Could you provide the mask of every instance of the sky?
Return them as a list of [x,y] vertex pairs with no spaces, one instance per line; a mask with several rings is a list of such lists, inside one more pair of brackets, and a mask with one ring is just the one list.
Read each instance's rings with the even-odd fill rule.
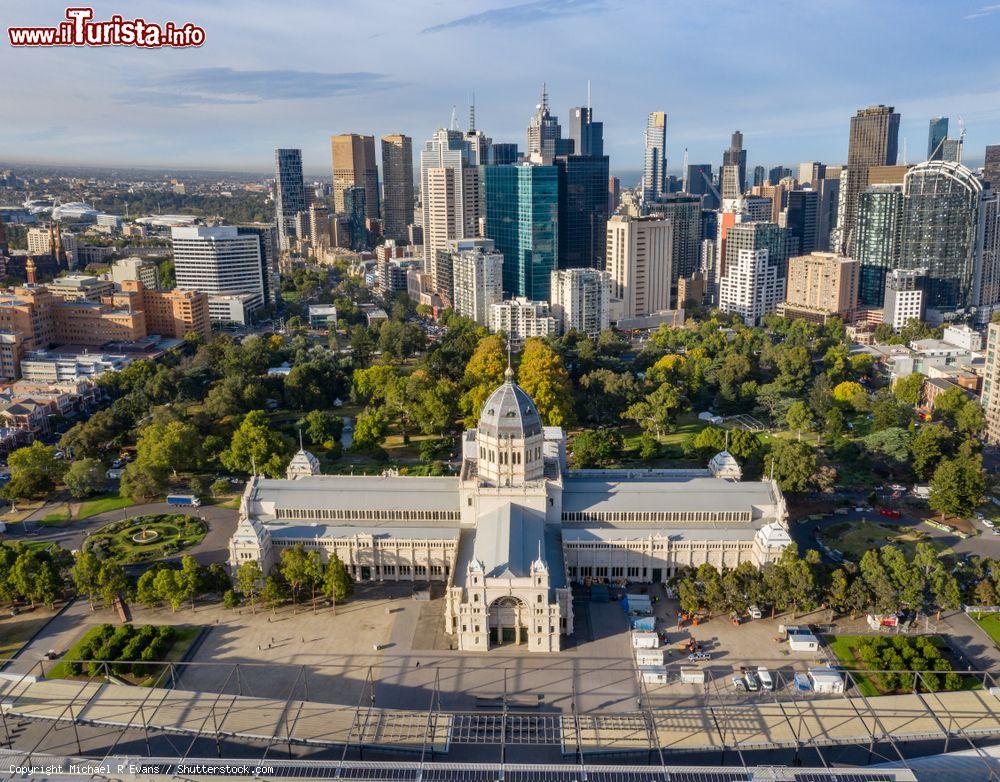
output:
[[[546,81],[553,113],[565,119],[571,106],[585,105],[589,79],[595,119],[603,121],[612,172],[641,168],[646,114],[654,109],[668,112],[668,167],[678,171],[687,147],[690,161],[718,163],[733,128],[743,130],[749,166],[845,160],[850,116],[860,107],[885,102],[901,113],[900,148],[907,142],[909,163],[926,158],[927,123],[932,116],[950,116],[955,137],[960,115],[966,125],[966,163],[980,164],[985,144],[1000,143],[1000,6],[985,0],[752,0],[395,0],[171,0],[95,0],[95,20],[122,16],[202,25],[206,44],[197,49],[79,48],[15,48],[0,41],[0,73],[5,74],[0,114],[0,161],[131,165],[257,171],[272,169],[274,147],[301,147],[306,174],[329,174],[331,133],[404,134],[414,137],[415,153],[436,127],[448,126],[454,105],[464,128],[471,94],[475,93],[477,125],[495,140],[525,143],[525,130]],[[3,26],[53,25],[64,19],[65,4],[42,0],[0,0]]]

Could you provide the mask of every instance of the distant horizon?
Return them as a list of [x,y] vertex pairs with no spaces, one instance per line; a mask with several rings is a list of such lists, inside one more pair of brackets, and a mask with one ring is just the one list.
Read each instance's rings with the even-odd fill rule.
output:
[[[1000,6],[977,0],[880,0],[796,4],[767,0],[750,5],[731,0],[710,4],[660,3],[649,0],[465,0],[415,0],[386,9],[378,3],[343,3],[332,9],[316,0],[292,0],[281,5],[139,0],[128,5],[128,12],[152,21],[192,22],[206,30],[204,46],[182,49],[0,46],[0,68],[9,75],[0,143],[4,156],[17,164],[158,167],[193,170],[270,171],[275,147],[302,148],[305,170],[316,173],[330,166],[329,136],[347,131],[378,136],[400,131],[414,139],[414,161],[435,128],[449,125],[453,110],[464,129],[474,93],[478,126],[496,141],[525,143],[525,131],[545,81],[552,111],[566,128],[568,108],[588,103],[588,81],[595,118],[604,123],[605,147],[613,171],[634,172],[643,166],[643,133],[648,112],[661,109],[668,115],[668,168],[678,172],[686,148],[692,161],[718,165],[733,129],[743,130],[749,169],[792,161],[844,162],[851,117],[858,109],[880,102],[901,113],[900,152],[906,144],[910,162],[924,159],[930,117],[950,116],[952,138],[964,118],[969,163],[976,166],[988,144],[1000,143],[1000,46]],[[66,4],[52,0],[13,0],[4,19],[10,25],[52,25],[65,18]],[[98,1],[94,18],[109,19],[122,6]]]

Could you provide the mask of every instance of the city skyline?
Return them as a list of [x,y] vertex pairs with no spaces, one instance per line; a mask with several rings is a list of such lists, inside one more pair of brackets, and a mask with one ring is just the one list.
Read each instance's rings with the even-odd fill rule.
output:
[[[749,167],[809,160],[846,161],[849,119],[858,108],[877,103],[893,105],[900,114],[900,155],[905,139],[910,163],[924,158],[929,120],[938,115],[965,119],[967,163],[981,165],[984,147],[1000,139],[1000,92],[986,88],[1000,64],[996,49],[974,45],[998,34],[1000,12],[983,2],[866,4],[850,0],[802,10],[775,3],[690,8],[603,0],[536,0],[524,3],[409,4],[394,10],[390,27],[379,9],[349,3],[326,15],[312,13],[312,2],[279,12],[257,4],[234,13],[233,4],[145,3],[135,11],[147,17],[194,22],[206,27],[207,43],[199,49],[154,52],[131,49],[0,49],[0,66],[14,74],[8,104],[24,108],[0,129],[0,153],[6,162],[113,164],[268,171],[275,147],[302,148],[304,172],[310,177],[328,172],[330,135],[404,133],[422,144],[436,128],[449,125],[453,104],[464,129],[471,93],[476,92],[477,125],[495,140],[522,144],[543,81],[547,82],[552,113],[565,119],[571,106],[586,105],[589,79],[595,119],[603,123],[612,172],[640,172],[643,162],[643,133],[649,111],[666,110],[668,168],[678,174],[685,147],[691,163],[718,162],[733,130],[742,130]],[[63,17],[64,4],[16,2],[11,24],[49,24]],[[779,39],[809,41],[801,56],[788,57],[788,47],[766,44]],[[664,52],[660,56],[637,60],[620,53],[639,50]],[[971,45],[944,50],[942,41],[961,36]],[[336,27],[338,57],[331,62],[328,40]],[[120,9],[102,3],[94,15],[103,19]],[[843,39],[849,32],[855,57],[843,58]],[[477,62],[467,74],[454,63]],[[309,26],[298,24],[299,15],[310,15]]]

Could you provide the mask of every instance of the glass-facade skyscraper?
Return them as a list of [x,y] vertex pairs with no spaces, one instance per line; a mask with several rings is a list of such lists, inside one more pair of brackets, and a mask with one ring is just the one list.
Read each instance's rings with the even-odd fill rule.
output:
[[854,257],[860,262],[859,291],[859,303],[865,306],[880,307],[884,306],[885,284],[887,275],[899,265],[899,247],[903,198],[901,189],[895,185],[874,185],[859,194]]
[[303,181],[301,153],[299,149],[280,149],[275,149],[275,202],[276,222],[278,233],[278,245],[281,250],[289,249],[291,239],[294,235],[294,225],[295,215],[306,209],[306,200]]
[[554,162],[559,172],[559,213],[558,254],[559,268],[604,268],[606,251],[606,226],[609,215],[608,204],[609,158],[603,154],[603,123],[593,121],[590,107],[575,107],[570,110],[569,128],[574,148],[573,154],[556,156]]
[[948,138],[949,119],[946,117],[935,117],[930,120],[929,126],[927,156],[927,160],[939,160],[943,158],[942,150],[943,148],[943,142]]
[[534,300],[549,300],[551,272],[558,267],[559,207],[559,169],[555,166],[521,164],[485,167],[486,236],[494,241],[496,250],[503,255],[503,287],[505,296],[522,296]]

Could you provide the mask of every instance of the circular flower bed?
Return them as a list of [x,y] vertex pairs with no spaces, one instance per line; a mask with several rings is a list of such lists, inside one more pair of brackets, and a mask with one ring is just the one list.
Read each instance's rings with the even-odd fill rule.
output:
[[123,564],[143,563],[165,558],[190,548],[202,540],[207,530],[204,522],[199,518],[182,514],[161,514],[130,518],[107,525],[97,530],[89,536],[85,544],[86,548],[102,558],[115,560]]

